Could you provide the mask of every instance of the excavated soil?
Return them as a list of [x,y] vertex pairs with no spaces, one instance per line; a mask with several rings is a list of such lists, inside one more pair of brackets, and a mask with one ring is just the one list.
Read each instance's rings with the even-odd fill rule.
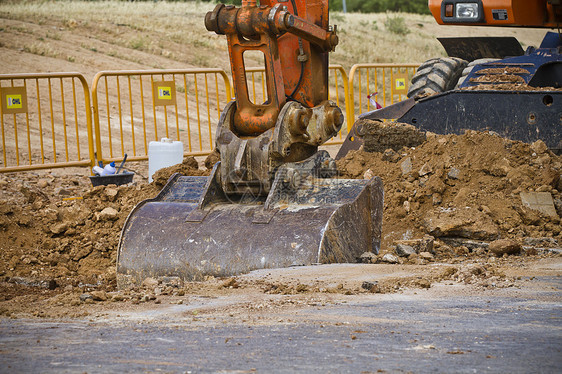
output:
[[[92,187],[85,170],[78,174],[38,172],[0,174],[0,185],[3,189],[0,193],[0,275],[14,283],[26,285],[44,285],[48,289],[81,284],[100,285],[111,290],[115,285],[115,273],[116,253],[120,232],[128,215],[135,205],[145,199],[154,197],[172,174],[178,172],[187,175],[209,175],[209,170],[200,170],[196,160],[190,156],[181,164],[160,170],[155,174],[153,183],[135,181],[128,185],[117,186],[113,185]],[[135,180],[144,178],[135,175]]]
[[470,81],[480,83],[488,82],[509,83],[525,83],[525,80],[521,77],[517,75],[511,74],[503,74],[499,75],[486,75],[480,76],[476,78],[471,78]]
[[508,68],[492,68],[479,70],[477,74],[483,74],[475,78],[471,78],[470,81],[478,84],[472,86],[461,88],[461,90],[484,90],[517,91],[561,91],[562,87],[539,87],[529,86],[519,74],[529,74],[527,70],[520,68],[506,67]]
[[[534,87],[524,83],[503,83],[511,80],[500,78],[487,78],[486,84],[479,84],[475,86],[471,86],[462,88],[461,90],[480,91],[485,90],[516,91],[561,91],[562,88],[546,87]],[[515,78],[510,81],[520,81]]]
[[[546,258],[556,262],[562,237],[560,218],[562,211],[562,158],[551,153],[541,140],[531,145],[504,139],[488,133],[468,132],[463,135],[438,136],[433,134],[421,136],[405,124],[374,124],[372,128],[390,127],[385,129],[395,140],[386,150],[377,152],[354,151],[337,163],[341,178],[368,178],[377,175],[383,179],[385,194],[382,247],[379,255],[367,253],[357,261],[380,264],[371,271],[393,274],[373,283],[332,283],[283,278],[267,280],[243,276],[227,279],[209,279],[180,287],[163,284],[149,278],[142,287],[121,291],[116,290],[116,253],[120,232],[127,216],[134,206],[143,199],[154,197],[172,174],[207,175],[217,157],[207,160],[207,168],[199,168],[196,159],[187,158],[184,163],[159,171],[149,185],[140,175],[129,185],[92,187],[84,168],[76,172],[46,171],[0,174],[0,211],[0,314],[15,317],[82,317],[100,309],[136,308],[139,303],[176,303],[188,297],[212,297],[224,295],[243,298],[262,294],[309,295],[304,297],[330,300],[332,294],[341,295],[398,292],[406,288],[428,288],[435,282],[461,282],[483,288],[512,286],[517,279],[508,275],[509,270]],[[520,192],[549,192],[558,214],[550,216],[523,206]],[[415,248],[415,253],[400,253],[400,245]],[[510,239],[509,243],[493,242],[497,239]]]
[[[524,242],[526,238],[552,238],[558,242],[562,241],[560,218],[562,214],[562,182],[560,178],[562,159],[550,152],[541,140],[531,145],[502,138],[491,134],[470,131],[462,135],[442,135],[427,134],[427,141],[416,147],[402,147],[398,152],[391,149],[381,152],[367,152],[360,150],[349,154],[338,162],[338,167],[343,177],[358,178],[380,176],[385,184],[383,235],[383,249],[391,249],[393,241],[420,238],[427,234],[440,238],[455,237],[489,241],[501,238],[511,238]],[[550,192],[559,215],[549,216],[523,206],[520,192]],[[381,124],[380,127],[403,127],[408,134],[413,131],[403,124],[389,125]]]

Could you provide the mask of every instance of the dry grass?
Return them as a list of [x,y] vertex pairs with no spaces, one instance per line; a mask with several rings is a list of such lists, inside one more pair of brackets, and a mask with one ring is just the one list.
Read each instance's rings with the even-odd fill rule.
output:
[[[87,35],[93,48],[100,53],[127,56],[126,60],[131,61],[143,60],[136,55],[132,56],[123,51],[115,52],[114,46],[139,51],[192,65],[197,65],[206,60],[203,56],[215,53],[217,49],[226,55],[226,46],[223,39],[206,31],[203,24],[204,14],[213,7],[211,3],[177,3],[151,2],[135,3],[114,1],[97,2],[61,1],[59,2],[22,2],[0,3],[0,19],[21,21],[20,25],[8,26],[4,31],[10,30],[17,34],[37,34],[33,25],[41,26],[48,30],[49,36],[59,34]],[[15,43],[5,44],[15,49],[21,49],[23,45]],[[107,48],[97,48],[92,41],[102,42]],[[13,39],[10,34],[7,39]],[[72,40],[64,40],[68,43]],[[208,59],[211,64],[212,59]]]
[[58,53],[48,44],[50,43],[45,43],[41,41],[38,41],[33,43],[29,45],[25,45],[23,48],[23,51],[34,54],[42,56],[53,57],[58,57]]
[[[90,47],[83,52],[100,54],[151,67],[177,67],[176,62],[186,65],[229,69],[225,37],[207,32],[203,23],[205,13],[214,7],[214,3],[200,2],[138,2],[108,1],[104,2],[62,1],[50,2],[38,1],[14,2],[0,2],[0,26],[4,47],[64,59],[70,54],[65,49],[74,49],[85,43]],[[330,22],[339,26],[340,44],[331,56],[331,62],[341,64],[347,69],[355,63],[422,62],[432,57],[444,55],[444,51],[436,39],[437,36],[472,35],[516,35],[525,45],[538,44],[544,31],[530,30],[452,27],[438,26],[431,16],[407,14],[347,14],[332,12]],[[61,43],[51,43],[48,48],[37,45],[39,36]],[[82,36],[88,39],[73,46],[73,37]],[[149,56],[159,56],[156,61]]]

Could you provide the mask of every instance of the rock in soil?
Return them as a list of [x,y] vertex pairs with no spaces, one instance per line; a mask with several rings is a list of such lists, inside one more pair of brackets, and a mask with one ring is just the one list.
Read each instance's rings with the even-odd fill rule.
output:
[[431,253],[427,252],[420,252],[419,254],[420,258],[424,259],[429,261],[434,259],[434,257]]
[[499,239],[501,240],[496,240],[490,243],[488,247],[488,250],[493,253],[497,256],[501,256],[505,254],[511,255],[512,254],[517,254],[521,252],[521,246],[516,240],[508,239]]
[[96,219],[99,221],[103,221],[116,220],[118,217],[119,212],[115,209],[111,207],[106,207],[100,212],[96,214]]
[[92,291],[91,294],[93,300],[96,301],[106,301],[108,298],[106,292],[102,290],[98,291]]
[[387,263],[394,264],[399,263],[399,258],[389,253],[387,253],[382,256],[381,261]]
[[409,124],[393,122],[389,123],[377,120],[371,121],[359,120],[363,128],[364,149],[369,152],[383,152],[388,149],[398,151],[405,147],[415,147],[423,143],[426,139],[426,133]]
[[378,293],[381,291],[380,286],[379,286],[377,281],[372,282],[366,281],[364,281],[361,286],[364,289],[370,292],[374,293]]
[[411,255],[416,253],[415,249],[411,246],[406,244],[398,243],[397,245],[396,243],[395,251],[398,256],[403,257],[407,257]]
[[360,262],[365,263],[375,263],[377,259],[377,255],[371,252],[364,252],[360,257]]

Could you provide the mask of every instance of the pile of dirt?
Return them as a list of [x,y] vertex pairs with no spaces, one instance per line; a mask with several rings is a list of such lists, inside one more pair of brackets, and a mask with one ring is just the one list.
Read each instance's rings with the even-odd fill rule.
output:
[[509,91],[560,91],[562,88],[548,87],[539,87],[529,86],[521,75],[528,75],[529,71],[519,67],[502,67],[481,69],[477,72],[478,76],[469,80],[475,84],[467,87],[460,88],[461,90],[476,91],[486,90]]
[[368,136],[364,136],[364,140],[363,149],[368,152],[383,152],[389,149],[394,151],[398,151],[405,147],[415,147],[421,144],[427,140],[425,132],[420,130],[413,126],[401,123],[387,123],[379,121],[360,120],[354,125],[358,129],[362,129],[357,133],[368,134]]
[[34,173],[0,174],[0,256],[0,275],[12,283],[47,288],[84,284],[97,285],[111,289],[115,286],[116,257],[119,237],[126,218],[135,205],[145,199],[154,197],[172,174],[178,172],[187,175],[208,175],[209,170],[199,170],[196,159],[189,157],[181,164],[159,170],[151,184],[135,182],[128,185],[118,186],[113,185],[92,187],[85,174],[61,175]]
[[[400,144],[400,131],[404,131],[420,145],[413,147],[409,144],[391,145],[382,152],[355,151],[338,162],[339,173],[346,178],[366,178],[378,175],[383,179],[385,190],[382,254],[369,261],[409,265],[423,265],[438,261],[445,261],[453,264],[467,260],[477,261],[498,256],[495,239],[512,238],[519,252],[525,246],[560,246],[562,235],[559,215],[562,215],[562,182],[560,178],[562,159],[551,153],[541,140],[531,145],[504,139],[487,133],[468,132],[463,135],[440,136],[428,134],[423,138],[403,124],[391,129],[387,123],[383,130],[393,134]],[[60,302],[78,304],[76,290],[115,290],[116,252],[120,233],[127,216],[136,204],[145,199],[154,197],[174,172],[189,175],[209,175],[209,169],[199,169],[196,159],[188,158],[181,164],[164,169],[155,174],[153,183],[137,182],[124,186],[106,186],[92,187],[84,172],[60,174],[45,172],[0,174],[0,275],[6,300],[26,295],[32,298],[38,295],[49,296],[54,288],[60,293],[68,288],[73,296]],[[519,193],[530,191],[549,193],[555,203],[558,215],[547,215],[524,206]],[[464,276],[461,272],[429,279],[412,279],[408,287],[425,287],[431,282],[446,279],[465,281],[491,272],[470,270]],[[267,293],[300,293],[308,291],[298,285],[292,287],[267,287]],[[392,292],[397,285],[383,282],[369,291],[353,288],[352,292]],[[406,254],[397,253],[397,243]],[[346,288],[336,291],[343,294],[350,291]],[[538,252],[526,251],[527,256]],[[489,246],[479,243],[492,242]],[[371,130],[378,126],[371,124]]]
[[495,79],[490,79],[485,82],[489,82],[489,83],[466,87],[465,87],[460,90],[477,91],[484,91],[488,90],[501,91],[561,91],[562,88],[548,87],[536,87],[530,86],[525,83],[503,83],[507,81],[499,78]]
[[503,83],[525,83],[525,80],[521,76],[514,74],[500,74],[498,75],[482,75],[475,78],[471,78],[470,81],[473,82],[483,83],[487,82],[494,83],[492,82]]
[[560,91],[562,88],[546,87],[539,87],[529,86],[525,81],[521,74],[529,74],[528,70],[517,67],[503,67],[499,68],[493,68],[483,69],[478,71],[479,76],[475,78],[471,78],[470,82],[477,84],[472,86],[461,88],[461,90],[477,91],[484,90],[515,91]]
[[194,176],[207,176],[211,173],[209,169],[199,169],[199,165],[197,161],[194,157],[188,157],[184,159],[183,163],[172,166],[158,170],[153,176],[153,181],[154,185],[160,189],[166,184],[171,175],[178,173],[183,175]]
[[490,75],[494,76],[503,75],[528,74],[530,74],[530,72],[526,69],[524,69],[520,67],[515,67],[503,66],[505,67],[490,68],[480,69],[477,74],[482,75]]
[[[382,152],[355,151],[338,161],[338,169],[343,178],[368,178],[376,175],[382,177],[385,192],[382,247],[383,251],[394,248],[395,241],[421,238],[428,234],[438,238],[460,238],[489,241],[501,238],[512,238],[522,242],[529,238],[553,238],[555,243],[562,243],[560,219],[562,215],[562,158],[551,153],[542,141],[529,144],[509,140],[487,133],[469,131],[462,135],[442,135],[427,134],[427,140],[417,147],[402,147],[398,152],[390,148]],[[548,215],[523,206],[520,192],[546,192],[552,196],[558,214]],[[387,123],[372,126],[388,127]],[[403,123],[396,128],[408,128]]]

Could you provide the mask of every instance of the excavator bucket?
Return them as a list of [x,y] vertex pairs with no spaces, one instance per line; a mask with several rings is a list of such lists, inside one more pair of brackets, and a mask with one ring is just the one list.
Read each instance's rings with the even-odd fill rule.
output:
[[[328,26],[328,1],[263,1],[258,8],[256,1],[243,0],[241,8],[219,4],[205,16],[205,28],[227,37],[236,100],[229,103],[222,112],[217,127],[215,143],[223,164],[217,162],[209,178],[174,175],[156,198],[144,201],[134,208],[124,225],[118,249],[117,270],[118,288],[141,283],[146,278],[162,278],[168,282],[198,280],[208,275],[226,277],[264,268],[274,268],[321,263],[355,262],[365,250],[378,253],[380,245],[383,203],[382,181],[378,177],[368,180],[350,180],[331,178],[336,171],[336,164],[325,151],[318,151],[318,147],[338,133],[344,121],[342,110],[328,99],[328,54],[338,43],[336,28]],[[261,51],[264,57],[267,100],[260,105],[250,98],[244,60],[245,51]]]
[[380,246],[383,200],[382,181],[377,176],[370,180],[352,180],[303,176],[298,187],[284,183],[281,170],[277,172],[269,194],[263,197],[225,195],[220,187],[220,163],[216,164],[210,177],[183,176],[174,174],[156,198],[143,201],[135,207],[127,219],[122,232],[118,250],[117,271],[119,288],[141,283],[147,277],[178,282],[203,279],[205,275],[224,277],[248,272],[256,269],[332,263],[353,262],[365,251],[378,252]]

